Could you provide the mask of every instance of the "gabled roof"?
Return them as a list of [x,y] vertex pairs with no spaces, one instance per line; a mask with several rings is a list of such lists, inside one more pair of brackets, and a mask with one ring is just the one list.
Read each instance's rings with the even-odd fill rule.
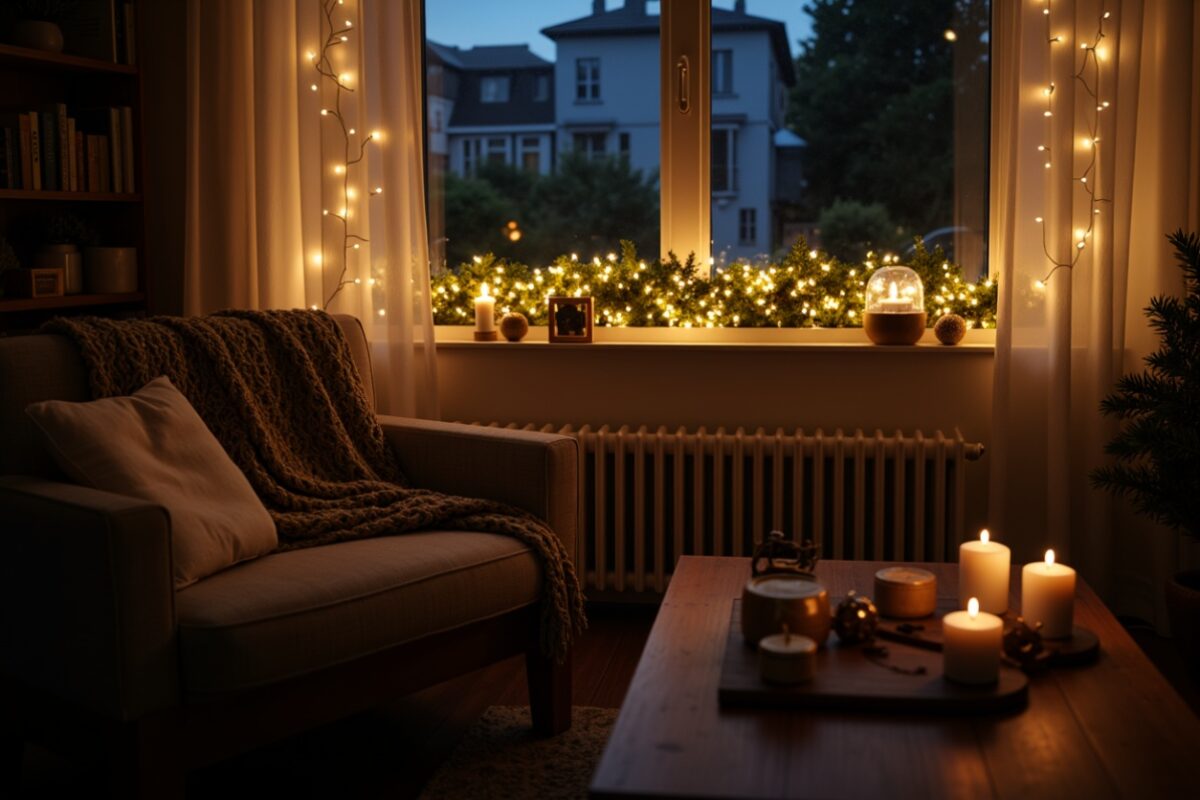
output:
[[[641,35],[657,35],[659,31],[659,16],[646,14],[640,5],[627,2],[624,6],[541,29],[541,33],[554,41],[566,38],[597,36]],[[786,26],[782,21],[751,15],[740,9],[713,8],[710,13],[713,32],[751,31],[762,30],[769,35],[782,79],[788,86],[795,84],[795,73],[787,38]]]
[[552,68],[553,64],[535,54],[524,44],[475,46],[469,49],[462,49],[429,41],[429,48],[445,65],[464,70],[473,70],[477,71],[540,68]]

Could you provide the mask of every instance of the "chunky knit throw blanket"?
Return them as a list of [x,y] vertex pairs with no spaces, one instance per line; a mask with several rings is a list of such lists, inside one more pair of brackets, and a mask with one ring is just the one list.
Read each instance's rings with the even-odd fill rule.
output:
[[575,635],[585,624],[582,595],[574,568],[558,537],[546,524],[525,511],[489,500],[450,495],[408,486],[367,399],[343,332],[330,314],[308,311],[232,311],[196,318],[164,317],[122,322],[97,318],[53,319],[42,330],[65,335],[76,343],[86,366],[93,398],[130,394],[158,376],[166,375],[191,403],[235,463],[240,467],[276,523],[281,551],[348,540],[427,529],[483,531],[513,536],[534,550],[544,571],[542,649],[561,660]]

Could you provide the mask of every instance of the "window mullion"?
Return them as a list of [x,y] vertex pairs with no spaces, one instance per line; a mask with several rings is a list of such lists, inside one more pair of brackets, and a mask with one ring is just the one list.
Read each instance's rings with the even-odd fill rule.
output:
[[707,270],[711,247],[710,152],[711,102],[711,4],[692,0],[662,0],[660,10],[660,157],[661,249],[663,256],[672,251],[682,258],[693,252],[701,268]]

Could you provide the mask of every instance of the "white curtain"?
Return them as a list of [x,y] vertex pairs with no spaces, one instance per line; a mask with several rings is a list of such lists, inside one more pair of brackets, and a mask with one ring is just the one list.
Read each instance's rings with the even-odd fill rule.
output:
[[[379,406],[382,413],[437,418],[436,369],[427,248],[422,125],[422,3],[385,0],[188,0],[188,171],[184,309],[191,315],[222,309],[316,307],[358,316],[371,342]],[[310,54],[320,55],[329,30],[326,9],[347,40],[330,48],[328,62],[347,88],[338,99],[331,83],[319,75]],[[338,105],[349,135],[348,144],[335,115],[320,112]],[[344,198],[340,167],[346,170],[351,197]],[[361,162],[349,164],[369,134]],[[351,239],[343,239],[342,210]]]
[[[989,516],[1020,560],[1033,560],[1051,546],[1120,612],[1163,624],[1162,582],[1187,554],[1177,536],[1133,515],[1126,504],[1090,487],[1087,473],[1104,461],[1103,448],[1115,429],[1097,408],[1121,373],[1142,369],[1141,359],[1158,345],[1141,312],[1153,294],[1182,292],[1182,277],[1164,235],[1178,228],[1200,229],[1200,7],[1190,0],[997,0],[994,16],[993,106],[990,251],[1000,287],[997,339]],[[1075,265],[1054,270],[1054,261]]]

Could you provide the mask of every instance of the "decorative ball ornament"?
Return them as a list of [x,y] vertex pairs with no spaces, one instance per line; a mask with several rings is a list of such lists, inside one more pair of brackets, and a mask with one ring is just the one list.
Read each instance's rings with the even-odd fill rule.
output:
[[878,624],[879,616],[875,605],[869,597],[857,595],[852,589],[839,603],[834,614],[833,627],[841,642],[845,644],[855,644],[873,640]]
[[966,322],[962,317],[956,314],[946,314],[937,320],[934,327],[935,336],[944,345],[956,345],[964,338],[966,330]]
[[527,335],[529,328],[529,324],[527,319],[523,314],[516,312],[510,312],[503,317],[500,323],[500,329],[503,336],[510,342],[519,342]]
[[1038,622],[1031,626],[1018,616],[1012,624],[1006,628],[1003,634],[1002,645],[1005,655],[1017,663],[1022,669],[1029,670],[1037,666],[1044,648],[1040,630],[1042,623]]

